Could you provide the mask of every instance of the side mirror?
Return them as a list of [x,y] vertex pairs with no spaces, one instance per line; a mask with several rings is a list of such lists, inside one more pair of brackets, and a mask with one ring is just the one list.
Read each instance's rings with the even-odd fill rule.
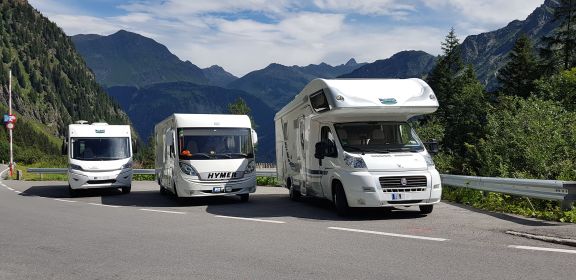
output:
[[68,143],[66,139],[64,139],[61,147],[61,151],[62,155],[67,155],[68,153]]
[[314,157],[320,160],[321,160],[325,157],[326,143],[322,142],[319,142],[315,144],[315,150]]
[[139,143],[137,142],[133,142],[132,145],[132,150],[133,154],[134,154],[138,153],[139,147]]
[[428,141],[430,142],[425,142],[424,144],[427,148],[428,152],[431,154],[437,154],[439,151],[439,147],[438,142],[434,139],[432,139]]
[[251,134],[253,145],[256,145],[258,142],[258,137],[256,131],[253,129],[251,129]]
[[176,156],[175,153],[174,145],[170,145],[169,148],[169,150],[171,157],[175,157]]

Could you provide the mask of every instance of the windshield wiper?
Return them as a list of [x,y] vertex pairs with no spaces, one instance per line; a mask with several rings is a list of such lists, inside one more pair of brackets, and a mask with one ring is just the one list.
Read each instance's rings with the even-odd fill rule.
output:
[[354,150],[359,151],[363,154],[361,155],[365,155],[366,152],[383,153],[389,153],[389,151],[387,150],[382,150],[364,149],[355,146],[347,145],[342,145],[343,148],[349,148]]

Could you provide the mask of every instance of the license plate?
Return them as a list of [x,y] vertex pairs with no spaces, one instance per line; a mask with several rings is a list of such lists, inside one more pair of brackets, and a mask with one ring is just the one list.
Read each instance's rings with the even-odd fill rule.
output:
[[392,200],[403,200],[407,199],[407,194],[405,193],[392,193],[391,196],[392,196]]
[[220,193],[226,190],[221,187],[214,187],[212,192],[215,193]]

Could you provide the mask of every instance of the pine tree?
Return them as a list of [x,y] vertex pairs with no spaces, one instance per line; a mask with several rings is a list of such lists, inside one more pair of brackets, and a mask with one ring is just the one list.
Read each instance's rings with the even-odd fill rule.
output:
[[497,77],[501,85],[501,92],[506,95],[513,95],[527,98],[534,90],[534,83],[541,75],[538,66],[537,57],[535,56],[530,38],[523,34],[517,40],[512,50],[508,56],[510,61],[503,67],[500,70]]
[[543,42],[547,45],[541,50],[541,55],[544,60],[545,71],[549,74],[553,74],[557,72],[557,68],[561,68],[562,70],[566,70],[576,66],[576,25],[576,0],[559,0],[559,4],[554,11],[554,21],[559,21],[560,25],[557,31],[552,36],[543,38]]
[[438,57],[437,64],[430,74],[427,80],[428,83],[434,91],[439,101],[442,105],[436,114],[444,120],[446,112],[452,107],[452,96],[458,87],[458,82],[456,78],[459,72],[461,72],[464,67],[460,55],[459,48],[460,44],[453,27],[445,38],[445,41],[441,43],[443,54]]
[[228,104],[228,110],[230,114],[244,115],[248,115],[250,119],[252,127],[253,128],[255,128],[255,124],[253,118],[251,114],[251,109],[241,97],[237,97],[239,98],[233,103]]

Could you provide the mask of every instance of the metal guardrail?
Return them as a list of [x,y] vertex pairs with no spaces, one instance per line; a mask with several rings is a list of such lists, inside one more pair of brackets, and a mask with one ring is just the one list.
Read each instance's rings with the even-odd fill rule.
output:
[[[551,180],[516,179],[510,178],[481,177],[441,174],[442,185],[469,188],[485,191],[503,193],[533,198],[562,201],[562,209],[567,210],[572,209],[573,204],[576,200],[576,182]],[[45,174],[66,174],[67,168],[29,168],[27,172]],[[257,168],[256,175],[260,177],[276,177],[276,168]],[[134,169],[134,174],[154,174],[155,169]]]
[[496,192],[534,198],[561,201],[563,210],[568,210],[572,209],[574,201],[576,201],[576,182],[567,181],[547,180],[522,179],[508,178],[484,177],[466,176],[442,174],[441,179],[443,185],[458,187],[463,187],[492,192]]
[[[68,170],[67,168],[27,168],[27,172],[31,173],[46,174],[66,174]],[[276,168],[264,168],[258,169],[257,167],[256,175],[260,177],[276,177]],[[156,174],[154,169],[133,169],[133,174],[152,175]]]

